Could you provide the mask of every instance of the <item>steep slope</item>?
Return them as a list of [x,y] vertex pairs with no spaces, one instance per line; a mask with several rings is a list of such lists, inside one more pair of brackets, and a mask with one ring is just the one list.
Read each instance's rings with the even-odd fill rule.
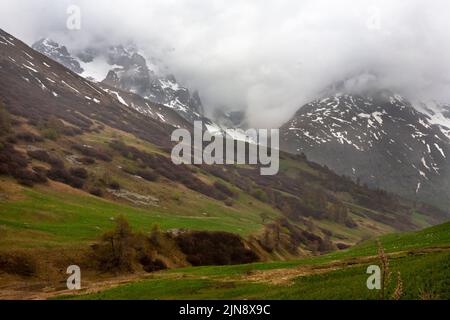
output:
[[190,122],[200,119],[203,112],[203,107],[198,92],[191,93],[188,89],[180,85],[173,75],[164,75],[153,71],[144,57],[133,44],[128,46],[118,45],[96,50],[88,48],[76,53],[76,56],[72,56],[65,47],[49,39],[41,39],[31,47],[86,78],[97,82],[101,82],[112,87],[128,92],[137,94],[153,103],[162,104],[174,110]]
[[[146,138],[158,145],[167,146],[170,141],[170,133],[174,126],[188,126],[187,122],[180,117],[170,108],[152,103],[132,94],[125,94],[118,90],[114,90],[106,86],[102,88],[97,85],[66,69],[60,64],[33,50],[2,31],[2,38],[11,39],[7,44],[3,44],[0,53],[1,64],[0,73],[0,93],[12,113],[30,119],[36,124],[47,120],[51,117],[57,117],[82,130],[93,130],[100,122],[120,128]],[[143,109],[148,116],[144,118],[134,109]],[[129,103],[125,102],[121,95],[122,94],[128,97]],[[168,120],[173,120],[170,126]]]
[[450,142],[443,127],[436,125],[429,116],[418,111],[403,97],[384,91],[370,96],[363,96],[344,94],[338,94],[315,101],[302,107],[289,122],[282,126],[280,134],[282,148],[290,152],[304,153],[312,160],[328,166],[337,172],[374,187],[378,187],[411,198],[430,202],[447,210],[450,208]]
[[84,69],[80,65],[79,61],[70,55],[66,47],[60,45],[56,42],[50,39],[44,38],[31,45],[33,49],[41,53],[58,62],[70,70],[76,73],[80,74],[84,72]]
[[[267,254],[267,258],[283,258],[330,250],[354,244],[363,238],[396,230],[409,230],[440,222],[448,218],[444,213],[430,206],[412,202],[382,191],[361,186],[299,156],[281,153],[280,173],[275,176],[260,176],[258,166],[175,166],[170,159],[171,146],[170,135],[175,127],[151,116],[145,116],[131,107],[131,102],[139,106],[144,102],[139,96],[116,91],[103,85],[90,82],[27,46],[4,31],[0,31],[0,98],[12,120],[1,136],[1,197],[7,199],[1,206],[1,222],[10,234],[17,232],[17,238],[3,238],[4,243],[24,245],[30,241],[45,246],[53,246],[90,241],[111,225],[114,213],[127,213],[135,226],[147,231],[155,221],[162,224],[165,229],[181,228],[230,231],[253,238],[254,247]],[[173,109],[155,105],[154,113],[165,111],[169,117]],[[42,219],[35,220],[44,212]]]

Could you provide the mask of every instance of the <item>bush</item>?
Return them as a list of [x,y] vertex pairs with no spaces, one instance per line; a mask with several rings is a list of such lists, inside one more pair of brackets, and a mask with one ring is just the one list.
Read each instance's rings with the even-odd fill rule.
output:
[[28,254],[18,252],[20,253],[0,253],[0,270],[7,273],[27,277],[31,277],[37,273],[37,263],[35,258]]
[[112,158],[110,154],[103,150],[98,148],[94,148],[86,145],[76,144],[75,144],[71,147],[75,150],[76,150],[82,154],[87,157],[95,158],[106,162],[111,162]]
[[216,181],[214,184],[214,186],[217,190],[226,195],[229,197],[234,197],[235,195],[235,193],[231,190],[223,183],[219,181]]
[[109,183],[109,187],[114,190],[119,190],[121,189],[120,184],[114,181],[113,181]]
[[188,262],[195,266],[206,265],[219,265],[244,264],[254,262],[258,260],[257,255],[251,250],[246,248],[240,236],[225,232],[215,232],[199,231],[197,232],[184,233],[176,237],[177,243],[183,253],[186,255]]
[[88,157],[83,157],[79,159],[78,160],[78,161],[85,165],[90,165],[95,164],[95,159]]
[[84,185],[84,181],[81,179],[77,177],[73,176],[64,168],[57,167],[53,167],[47,172],[47,177],[52,180],[66,184],[67,184],[75,188],[81,189]]
[[149,272],[154,272],[162,270],[167,269],[167,266],[162,260],[158,259],[152,259],[151,256],[147,255],[143,255],[139,260],[140,263],[145,271],[151,273]]
[[69,171],[71,175],[78,178],[83,179],[83,180],[88,178],[88,173],[86,169],[78,167],[74,168],[71,168]]
[[234,203],[231,199],[228,199],[224,201],[224,204],[229,207],[232,207]]
[[158,179],[158,175],[149,170],[139,170],[136,172],[136,176],[137,175],[148,181],[156,181]]
[[48,152],[44,150],[32,150],[34,151],[29,151],[27,152],[28,156],[36,160],[47,163],[55,167],[59,168],[63,168],[65,166],[64,165],[63,161],[52,155],[48,154]]
[[37,172],[31,171],[27,169],[18,169],[13,173],[14,179],[15,177],[18,181],[18,182],[26,186],[32,187],[35,183],[43,183],[47,182],[47,179],[45,175],[41,172]]
[[60,135],[58,131],[56,129],[52,128],[46,128],[42,130],[41,129],[42,136],[47,139],[55,141],[55,140],[59,139]]
[[100,244],[94,246],[94,257],[100,270],[112,272],[130,272],[134,271],[133,263],[136,257],[136,252],[133,245],[134,237],[132,230],[124,216],[119,216],[116,220],[116,225],[115,229],[108,232],[103,235]]
[[103,191],[99,188],[93,188],[89,190],[89,193],[93,195],[98,197],[102,197],[103,195]]
[[26,158],[11,145],[7,143],[1,144],[2,148],[0,148],[0,174],[9,175],[13,177],[20,183],[27,186],[32,186],[36,183],[45,183],[47,180],[44,172],[40,171],[31,170],[27,169],[29,160]]
[[255,198],[263,202],[268,202],[269,200],[268,196],[267,195],[264,191],[260,189],[256,189],[252,194]]
[[115,229],[105,233],[102,237],[100,242],[93,247],[93,258],[100,270],[110,272],[133,272],[139,264],[147,272],[153,272],[168,268],[162,260],[154,258],[149,246],[149,242],[147,238],[141,234],[137,234],[133,232],[128,222],[124,216],[119,216],[116,220],[116,224]]
[[31,143],[38,142],[42,142],[44,139],[40,136],[34,134],[30,132],[21,132],[16,134],[16,139]]

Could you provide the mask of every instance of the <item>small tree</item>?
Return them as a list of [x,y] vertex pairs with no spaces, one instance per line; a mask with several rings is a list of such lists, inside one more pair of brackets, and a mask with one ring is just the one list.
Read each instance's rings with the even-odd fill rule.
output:
[[161,236],[162,234],[160,225],[158,223],[154,223],[156,224],[153,224],[150,237],[151,241],[156,245],[158,245],[161,239]]
[[133,232],[128,222],[124,216],[120,215],[116,220],[116,225],[115,229],[105,233],[102,237],[102,240],[107,244],[104,249],[102,259],[103,268],[109,271],[115,270],[120,271],[132,271],[133,269],[132,263],[135,255],[133,247]]

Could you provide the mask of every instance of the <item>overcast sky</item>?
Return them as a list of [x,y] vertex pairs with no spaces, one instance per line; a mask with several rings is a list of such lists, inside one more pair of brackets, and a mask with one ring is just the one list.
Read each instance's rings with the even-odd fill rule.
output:
[[[199,90],[204,103],[210,109],[223,106],[247,111],[250,123],[254,127],[277,126],[288,120],[299,107],[317,96],[318,92],[335,82],[354,76],[348,84],[357,89],[368,84],[389,88],[413,98],[450,100],[450,2],[446,0],[388,0],[384,1],[356,0],[276,0],[271,1],[201,0],[38,0],[0,0],[0,27],[30,44],[39,38],[46,36],[65,41],[69,48],[75,48],[105,38],[112,43],[132,40],[148,54],[162,58],[179,80],[189,87]],[[71,4],[80,5],[82,16],[80,31],[68,31],[66,27],[66,9]],[[377,74],[376,84],[364,71]]]

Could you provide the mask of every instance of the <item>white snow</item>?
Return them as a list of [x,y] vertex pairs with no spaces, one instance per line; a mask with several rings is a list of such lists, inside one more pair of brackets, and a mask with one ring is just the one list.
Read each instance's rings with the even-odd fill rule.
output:
[[80,75],[85,78],[89,78],[89,77],[93,79],[97,82],[99,82],[103,81],[106,77],[108,73],[112,68],[110,64],[105,60],[107,59],[103,57],[99,57],[88,63],[82,62],[84,61],[79,60],[80,65],[84,70],[84,72]]
[[161,80],[163,79],[159,80],[160,83],[162,88],[165,90],[166,89],[170,89],[174,91],[177,91],[181,89],[178,83],[167,80]]
[[34,60],[34,57],[33,57],[26,52],[22,50],[23,53],[29,57],[29,58]]
[[428,180],[428,179],[426,175],[423,171],[419,170],[419,174],[424,177],[424,178]]
[[80,93],[78,90],[68,84],[63,80],[61,82],[68,87],[78,93]]
[[165,118],[164,117],[164,116],[157,112],[158,117],[162,120],[160,121],[166,122]]
[[125,102],[125,101],[120,95],[118,92],[106,89],[106,91],[111,93],[115,95],[120,103],[128,107],[130,106]]
[[430,168],[427,164],[423,156],[421,159],[421,161],[422,163],[426,169],[430,170]]
[[383,121],[381,117],[382,113],[380,112],[376,112],[372,113],[372,115],[379,124],[382,125],[383,123]]
[[418,193],[421,186],[421,182],[418,182],[416,189],[416,195]]
[[39,72],[35,69],[24,64],[21,65],[28,69],[34,72],[34,73],[38,73]]
[[438,144],[434,143],[434,145],[439,152],[440,150],[440,152],[445,159],[446,157],[446,156],[443,150]]
[[14,46],[16,45],[12,42],[10,42],[14,39],[10,38],[10,40],[9,40],[5,37],[1,35],[0,36],[5,42],[6,40],[6,43],[2,42],[2,43],[6,45],[9,44],[13,46]]

